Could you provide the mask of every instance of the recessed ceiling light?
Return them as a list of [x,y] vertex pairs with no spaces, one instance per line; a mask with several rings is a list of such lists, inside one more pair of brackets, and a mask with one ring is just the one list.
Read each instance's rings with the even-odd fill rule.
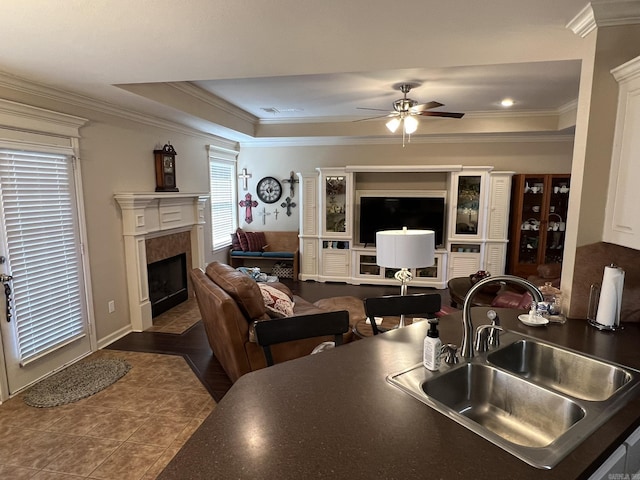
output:
[[509,98],[506,98],[501,101],[501,105],[504,107],[509,107],[513,106],[514,102],[513,100]]

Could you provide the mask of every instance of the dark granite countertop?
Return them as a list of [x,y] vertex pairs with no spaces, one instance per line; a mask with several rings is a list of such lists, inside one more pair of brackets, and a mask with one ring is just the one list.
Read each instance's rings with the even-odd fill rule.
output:
[[[468,478],[570,479],[588,477],[640,424],[640,398],[635,398],[551,470],[542,470],[532,467],[388,383],[385,376],[421,362],[423,340],[427,328],[426,321],[411,326],[354,342],[324,353],[288,362],[242,376],[160,475],[159,479],[224,479],[379,478],[383,479]],[[552,324],[546,327],[528,327],[516,320],[520,311],[496,308],[506,329],[533,336],[628,366],[640,369],[640,324],[628,324],[624,330],[615,333],[598,331],[582,320],[570,320],[564,325]],[[457,312],[441,319],[440,330],[443,342],[461,344],[461,313]],[[487,307],[473,308],[474,324],[485,323]]]

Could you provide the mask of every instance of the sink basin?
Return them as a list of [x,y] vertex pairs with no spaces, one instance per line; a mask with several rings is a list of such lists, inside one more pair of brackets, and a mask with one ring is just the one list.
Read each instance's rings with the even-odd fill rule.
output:
[[543,385],[576,398],[592,401],[603,401],[608,399],[617,391],[631,380],[632,376],[630,372],[618,366],[608,363],[555,346],[526,339],[515,342],[497,351],[490,353],[487,357],[489,363]]
[[498,350],[480,354],[457,365],[443,364],[439,371],[429,371],[420,364],[388,376],[387,382],[534,467],[548,469],[554,466],[640,392],[640,371],[602,360],[513,332],[509,331],[500,336],[502,346]]
[[527,447],[546,447],[563,434],[573,425],[584,417],[585,413],[581,407],[567,398],[528,382],[508,373],[486,365],[469,363],[446,374],[422,383],[422,389],[425,394],[452,410],[510,442]]

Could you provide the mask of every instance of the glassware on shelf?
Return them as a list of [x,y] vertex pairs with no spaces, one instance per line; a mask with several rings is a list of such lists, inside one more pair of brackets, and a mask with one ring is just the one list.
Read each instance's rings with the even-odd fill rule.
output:
[[545,315],[551,322],[560,323],[565,323],[566,319],[562,312],[562,294],[561,290],[553,286],[551,282],[545,282],[545,284],[539,288],[543,296],[544,303],[547,305],[547,315]]

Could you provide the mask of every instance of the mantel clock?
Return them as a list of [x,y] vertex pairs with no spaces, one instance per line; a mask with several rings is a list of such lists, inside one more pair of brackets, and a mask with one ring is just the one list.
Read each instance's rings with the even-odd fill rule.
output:
[[156,173],[156,192],[178,192],[179,190],[176,186],[176,173],[175,158],[177,154],[171,143],[166,143],[161,150],[154,150],[155,165]]

